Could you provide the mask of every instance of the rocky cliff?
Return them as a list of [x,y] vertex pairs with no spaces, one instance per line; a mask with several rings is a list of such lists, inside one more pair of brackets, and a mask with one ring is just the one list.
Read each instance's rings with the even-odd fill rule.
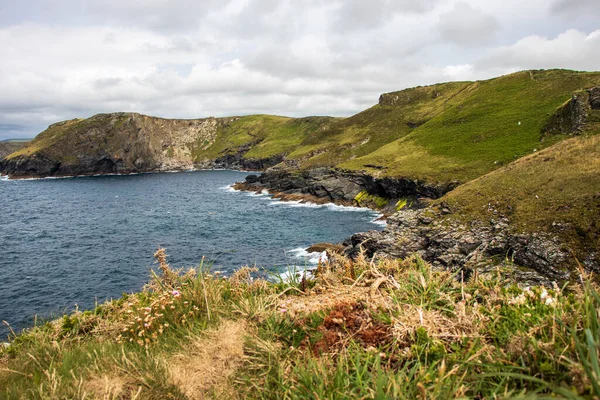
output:
[[0,142],[0,160],[7,156],[8,155],[19,150],[28,145],[28,141],[24,141],[18,140],[20,141],[4,141]]
[[155,171],[200,168],[234,168],[267,171],[260,176],[251,176],[236,187],[247,190],[268,190],[282,199],[336,203],[373,207],[391,215],[388,229],[381,233],[358,234],[346,243],[350,255],[362,248],[371,256],[404,256],[415,251],[436,265],[446,268],[469,268],[508,262],[530,267],[554,278],[564,278],[576,259],[590,270],[598,270],[600,243],[598,230],[600,189],[600,151],[591,137],[600,132],[600,73],[557,70],[524,71],[484,81],[444,83],[383,94],[375,106],[348,118],[315,117],[291,118],[267,115],[183,120],[156,118],[133,113],[100,114],[93,117],[62,122],[50,126],[27,146],[0,160],[0,172],[12,178]]
[[[327,117],[297,119],[269,116],[259,116],[181,120],[157,118],[134,113],[98,114],[88,119],[77,119],[54,124],[40,134],[26,147],[10,155],[0,162],[0,172],[13,178],[82,175],[114,173],[124,174],[129,173],[200,168],[232,168],[262,170],[282,161],[286,148],[285,137],[278,142],[270,136],[282,132],[299,139],[314,127],[329,123],[331,119]],[[261,146],[263,151],[256,151]]]

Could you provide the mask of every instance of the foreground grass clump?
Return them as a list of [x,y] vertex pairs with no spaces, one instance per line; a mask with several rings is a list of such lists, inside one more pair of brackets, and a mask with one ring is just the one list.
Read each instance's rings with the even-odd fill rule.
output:
[[253,269],[244,267],[227,280],[208,273],[205,268],[177,272],[167,265],[164,250],[156,253],[161,271],[143,291],[103,305],[91,312],[77,313],[17,335],[0,354],[0,398],[191,398],[380,398],[597,398],[600,394],[599,342],[600,338],[600,293],[591,278],[582,274],[582,281],[564,286],[522,288],[501,278],[502,274],[476,277],[465,283],[459,272],[436,271],[418,258],[372,262],[362,258],[352,261],[336,255],[315,270],[312,278],[297,275],[288,282],[274,283],[252,278]]

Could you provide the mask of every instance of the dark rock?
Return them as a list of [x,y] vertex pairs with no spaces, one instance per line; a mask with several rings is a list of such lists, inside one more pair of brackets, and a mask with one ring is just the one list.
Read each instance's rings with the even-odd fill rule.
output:
[[596,110],[600,109],[600,86],[599,86],[589,89],[588,88],[589,99],[589,103],[592,109]]
[[430,223],[430,218],[422,216],[425,210],[403,210],[389,217],[387,227],[382,232],[374,231],[355,234],[346,243],[346,254],[353,257],[363,251],[367,257],[383,257],[404,258],[416,253],[426,261],[444,268],[479,269],[483,264],[491,266],[512,259],[516,264],[533,269],[547,279],[562,280],[569,278],[565,268],[570,255],[564,250],[558,240],[549,235],[540,233],[528,234],[516,234],[511,231],[506,219],[500,219],[492,226],[474,224],[469,227],[459,223],[444,220],[444,223]]

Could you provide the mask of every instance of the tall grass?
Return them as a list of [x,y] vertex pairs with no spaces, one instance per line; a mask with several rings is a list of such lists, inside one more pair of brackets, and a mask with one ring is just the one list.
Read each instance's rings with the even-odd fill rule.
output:
[[[361,257],[352,261],[336,255],[303,280],[270,283],[254,278],[255,269],[244,267],[227,279],[213,275],[203,263],[195,270],[173,270],[168,264],[163,250],[156,253],[159,271],[142,291],[99,306],[95,311],[75,313],[14,336],[8,347],[0,351],[0,399],[96,399],[190,399],[216,397],[270,399],[347,399],[546,398],[591,399],[600,397],[600,294],[592,278],[583,274],[582,281],[560,287],[521,287],[497,275],[477,277],[465,282],[459,273],[436,270],[420,259],[371,261]],[[229,351],[218,335],[227,336],[220,329],[233,326],[245,328],[234,330],[244,355]],[[200,369],[210,384],[203,386],[185,384],[191,375],[181,373],[213,361],[212,369]]]

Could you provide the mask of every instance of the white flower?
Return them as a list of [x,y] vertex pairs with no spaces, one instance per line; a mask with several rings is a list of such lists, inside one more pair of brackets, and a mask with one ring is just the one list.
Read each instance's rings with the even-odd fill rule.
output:
[[543,300],[548,296],[548,292],[544,289],[540,295],[540,299]]

